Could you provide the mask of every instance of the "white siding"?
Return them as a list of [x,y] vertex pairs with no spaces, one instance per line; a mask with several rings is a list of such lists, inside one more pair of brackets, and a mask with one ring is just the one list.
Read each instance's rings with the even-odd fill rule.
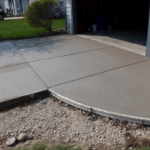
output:
[[3,12],[5,10],[4,5],[4,1],[2,0],[0,0],[0,5],[2,6]]

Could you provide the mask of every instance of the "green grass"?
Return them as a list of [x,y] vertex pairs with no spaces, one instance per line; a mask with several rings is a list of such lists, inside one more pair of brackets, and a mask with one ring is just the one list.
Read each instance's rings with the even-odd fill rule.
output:
[[[75,145],[67,144],[63,143],[65,142],[60,142],[57,144],[55,144],[50,147],[48,147],[43,143],[35,143],[35,144],[31,146],[27,146],[22,148],[16,149],[11,149],[14,150],[47,150],[45,149],[50,150],[72,150],[72,147]],[[75,149],[73,150],[82,150],[79,148]]]
[[[55,144],[49,147],[46,146],[45,143],[40,142],[36,143],[34,145],[26,146],[21,148],[15,149],[11,149],[14,150],[83,150],[80,148],[72,148],[76,145],[71,144],[67,144],[64,142],[61,141],[57,144]],[[150,150],[150,147],[146,147],[148,148],[144,148],[138,149],[134,148],[133,150]],[[131,148],[127,149],[125,150],[131,150],[129,149]]]
[[[41,28],[34,28],[26,24],[25,23],[24,19],[19,19],[17,20],[8,20],[0,21],[0,40],[4,40],[17,38],[32,37],[39,36],[41,32],[47,31],[45,29]],[[65,19],[57,19],[53,21],[52,26],[52,30],[55,29],[61,28],[65,28]]]

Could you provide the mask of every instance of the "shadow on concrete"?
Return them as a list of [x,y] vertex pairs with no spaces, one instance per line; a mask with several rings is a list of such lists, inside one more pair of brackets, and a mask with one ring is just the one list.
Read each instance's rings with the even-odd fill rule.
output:
[[94,36],[98,36],[103,38],[104,36],[108,36],[107,37],[120,40],[132,43],[144,46],[146,46],[147,36],[147,29],[139,30],[129,30],[117,29],[114,29],[110,30],[106,30],[94,32],[86,32],[79,35],[86,35],[91,36],[89,35]]
[[[8,54],[12,56],[16,54],[16,48],[9,42],[3,42],[1,43],[0,44],[0,56],[2,56]],[[10,56],[10,58],[11,58],[11,57]]]
[[[22,49],[35,47],[46,46],[52,46],[54,45],[57,46],[55,45],[59,46],[59,43],[63,43],[71,39],[67,38],[68,39],[64,38],[62,37],[64,36],[50,36],[48,37],[41,37],[26,39],[18,40],[14,40],[10,42],[14,45],[14,47],[17,49]],[[43,51],[42,48],[41,50]]]

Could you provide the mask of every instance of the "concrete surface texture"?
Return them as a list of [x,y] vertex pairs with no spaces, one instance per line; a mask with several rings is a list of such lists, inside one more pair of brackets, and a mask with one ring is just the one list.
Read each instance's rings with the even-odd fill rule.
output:
[[149,107],[150,103],[149,99],[150,99],[149,91],[150,87],[150,59],[138,54],[134,53],[109,45],[73,35],[62,35],[60,36],[56,36],[13,41],[0,43],[0,103],[11,99],[49,89],[51,91],[75,102],[91,108],[96,108],[102,110],[124,115],[144,118],[150,121],[150,112]]
[[96,41],[100,42],[126,50],[132,52],[145,56],[146,54],[146,47],[147,35],[147,31],[145,30],[134,30],[132,31],[128,30],[117,29],[113,30],[106,30],[94,32],[92,32],[80,34],[78,36],[90,39]]

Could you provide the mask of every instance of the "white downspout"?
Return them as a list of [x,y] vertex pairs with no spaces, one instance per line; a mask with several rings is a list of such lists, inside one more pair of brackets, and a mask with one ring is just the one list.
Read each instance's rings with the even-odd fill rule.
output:
[[25,14],[25,10],[24,1],[22,1],[23,13],[24,14]]
[[15,15],[15,13],[14,2],[15,1],[11,0],[11,6],[13,11],[13,15]]
[[14,0],[14,13],[15,17],[17,14],[16,1],[17,0]]

